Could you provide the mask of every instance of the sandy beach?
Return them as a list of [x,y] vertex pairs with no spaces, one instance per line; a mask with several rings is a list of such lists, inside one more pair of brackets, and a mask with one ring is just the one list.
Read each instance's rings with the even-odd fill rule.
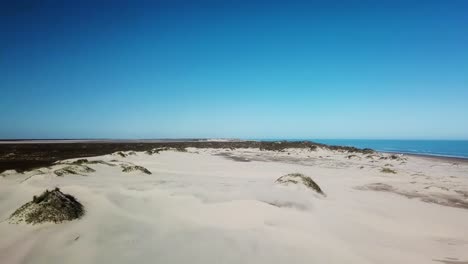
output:
[[[293,148],[276,151],[261,150],[257,148],[241,148],[231,149],[190,147],[186,149],[171,149],[153,153],[128,151],[87,158],[78,163],[76,159],[58,161],[50,166],[18,173],[11,170],[4,171],[0,178],[0,259],[2,263],[280,263],[468,263],[468,164],[403,155],[350,153],[338,150]],[[10,216],[16,209],[44,191],[56,187],[73,196],[82,203],[86,211],[83,217],[72,221],[38,224],[12,223]],[[323,191],[323,195],[301,184],[282,184],[275,180],[290,173],[300,173],[313,179]]]

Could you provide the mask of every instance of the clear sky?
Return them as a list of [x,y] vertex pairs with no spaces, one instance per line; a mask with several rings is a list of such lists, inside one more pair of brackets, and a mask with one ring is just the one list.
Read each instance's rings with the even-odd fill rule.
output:
[[468,1],[280,1],[133,1],[12,1],[0,3],[0,138],[167,138],[192,137],[278,138],[468,139]]

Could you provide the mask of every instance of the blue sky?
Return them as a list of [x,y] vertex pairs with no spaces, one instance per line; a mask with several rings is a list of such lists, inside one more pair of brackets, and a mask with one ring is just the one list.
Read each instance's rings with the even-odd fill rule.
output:
[[0,8],[0,73],[0,138],[166,138],[191,137],[280,138],[460,139],[468,139],[468,1],[311,1],[305,2],[283,1],[160,1],[100,1],[96,3],[83,1],[2,1]]

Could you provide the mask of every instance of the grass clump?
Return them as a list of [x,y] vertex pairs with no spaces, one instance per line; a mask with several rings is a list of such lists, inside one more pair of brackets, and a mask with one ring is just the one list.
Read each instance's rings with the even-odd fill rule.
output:
[[102,160],[93,160],[83,159],[79,159],[72,162],[71,163],[71,164],[76,165],[85,166],[87,164],[101,164],[111,166],[116,166],[113,164],[109,163]]
[[89,162],[88,159],[79,159],[73,162],[72,163],[72,164],[81,165],[85,164]]
[[277,179],[276,182],[281,184],[285,184],[286,185],[292,183],[292,184],[296,184],[301,183],[308,188],[312,189],[318,193],[324,195],[324,193],[321,189],[318,184],[309,177],[299,173],[292,173],[283,176]]
[[59,188],[56,188],[51,191],[47,190],[38,196],[33,196],[33,200],[25,204],[18,209],[10,216],[9,221],[11,223],[16,223],[25,222],[28,224],[38,224],[46,222],[50,222],[59,223],[64,221],[68,221],[79,218],[84,215],[84,209],[81,203],[80,203],[71,195],[62,193]]
[[181,152],[187,152],[187,149],[184,147],[179,147],[175,149],[176,151]]
[[392,169],[388,168],[383,168],[382,167],[381,172],[386,173],[396,174],[396,171]]
[[125,152],[120,151],[115,153],[117,155],[118,155],[123,158],[127,157],[127,154],[123,153]]
[[165,147],[161,148],[156,148],[149,150],[148,149],[145,153],[149,155],[158,154],[162,151],[166,151],[169,149]]
[[55,174],[58,176],[62,176],[70,174],[76,175],[77,174],[83,174],[88,173],[95,172],[95,170],[85,165],[72,165],[59,169],[55,170],[54,173]]
[[122,167],[122,171],[127,173],[129,172],[136,171],[140,171],[144,173],[149,175],[152,174],[149,170],[144,167],[136,165],[127,165],[125,164],[120,167]]

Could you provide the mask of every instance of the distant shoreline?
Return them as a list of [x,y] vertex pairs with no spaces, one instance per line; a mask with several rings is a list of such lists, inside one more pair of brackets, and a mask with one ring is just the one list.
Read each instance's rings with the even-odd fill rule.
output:
[[378,152],[385,153],[402,154],[404,155],[418,157],[430,160],[441,161],[457,162],[468,163],[468,157],[458,157],[444,156],[436,155],[422,154],[404,153],[394,152],[390,152],[376,151]]

